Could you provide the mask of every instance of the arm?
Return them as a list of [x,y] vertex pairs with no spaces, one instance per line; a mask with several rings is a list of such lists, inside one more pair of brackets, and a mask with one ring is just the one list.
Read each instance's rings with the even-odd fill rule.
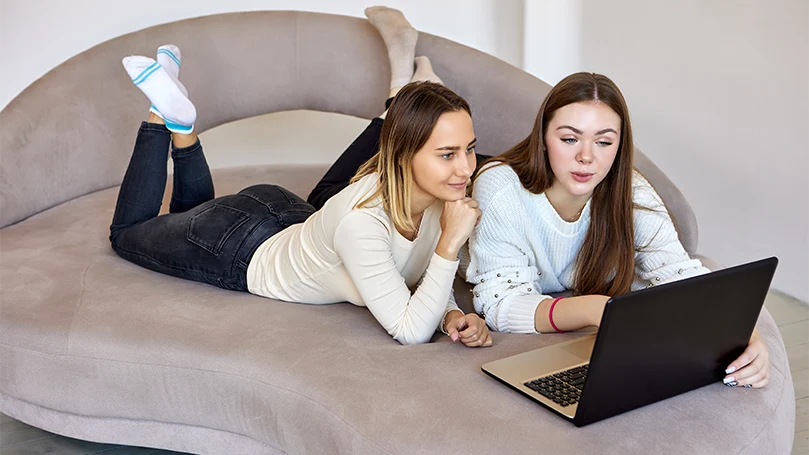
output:
[[471,236],[469,246],[470,264],[466,274],[467,281],[475,285],[473,298],[476,311],[485,314],[486,323],[494,330],[506,332],[536,333],[535,316],[540,302],[551,297],[543,294],[539,288],[537,267],[529,262],[529,258],[524,252],[531,248],[522,232],[529,226],[523,224],[526,216],[520,202],[517,191],[521,188],[518,179],[510,168],[503,166],[482,172],[474,184],[474,197],[479,203],[483,213],[479,224]]
[[635,268],[637,279],[632,288],[659,285],[711,272],[696,259],[691,259],[681,243],[671,218],[658,194],[643,177],[636,173],[633,180],[634,224],[636,253],[635,254]]
[[382,326],[393,338],[403,344],[425,343],[430,340],[446,311],[458,262],[445,259],[438,254],[433,254],[419,286],[412,296],[392,257],[391,234],[384,223],[369,213],[362,211],[354,211],[343,218],[335,232],[335,248],[364,303]]
[[[530,263],[529,256],[525,252],[535,247],[523,233],[535,229],[536,221],[526,219],[525,211],[520,202],[518,191],[522,191],[516,176],[507,167],[491,169],[480,176],[475,185],[475,198],[480,202],[483,214],[480,224],[470,240],[470,266],[467,271],[467,279],[474,284],[476,310],[485,312],[487,323],[495,330],[521,333],[554,332],[549,320],[549,311],[554,299],[543,293],[539,283],[537,266]],[[554,323],[559,330],[567,331],[598,325],[606,302],[609,297],[592,295],[567,298],[557,301],[553,313]]]
[[[591,326],[599,326],[606,303],[610,297],[598,295],[587,295],[561,299],[556,303],[553,313],[553,322],[560,331],[572,331]],[[554,299],[550,297],[542,300],[535,313],[535,327],[538,332],[551,332],[555,331],[550,323],[549,312]]]

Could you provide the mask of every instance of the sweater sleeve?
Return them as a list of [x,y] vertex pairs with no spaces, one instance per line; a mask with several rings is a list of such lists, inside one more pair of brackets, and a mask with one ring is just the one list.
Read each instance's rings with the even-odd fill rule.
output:
[[549,296],[542,294],[538,280],[538,269],[534,264],[530,264],[529,257],[525,252],[531,248],[522,232],[529,227],[524,225],[526,217],[517,192],[522,189],[516,175],[508,166],[500,166],[482,173],[475,182],[473,197],[479,202],[482,215],[480,222],[469,241],[470,265],[466,272],[467,281],[475,285],[473,301],[477,312],[484,314],[487,323],[491,329],[503,332],[538,333],[535,328],[535,312],[540,302]]
[[648,287],[667,283],[711,272],[705,268],[698,259],[691,259],[681,243],[671,218],[662,200],[650,184],[640,174],[635,173],[633,180],[634,221],[635,239],[635,267],[636,281],[632,288]]
[[412,295],[394,261],[391,242],[393,234],[384,223],[368,212],[356,210],[343,217],[335,233],[335,249],[364,303],[384,329],[396,340],[403,344],[427,343],[436,330],[449,305],[454,276],[458,265],[458,261],[449,261],[434,253],[431,258],[420,284]]

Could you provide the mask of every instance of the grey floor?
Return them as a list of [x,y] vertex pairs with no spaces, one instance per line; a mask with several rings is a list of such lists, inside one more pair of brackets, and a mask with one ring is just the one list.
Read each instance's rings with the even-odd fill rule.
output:
[[[795,441],[792,454],[809,455],[809,305],[775,292],[770,292],[765,303],[781,331],[787,350],[795,387],[797,412]],[[91,454],[124,455],[165,455],[178,453],[154,449],[94,443],[63,437],[29,426],[0,413],[0,454],[5,455],[41,454]]]

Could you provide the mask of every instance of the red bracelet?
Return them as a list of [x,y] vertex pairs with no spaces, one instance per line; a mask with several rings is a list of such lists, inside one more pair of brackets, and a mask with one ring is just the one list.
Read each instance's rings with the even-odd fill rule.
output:
[[550,324],[554,330],[558,333],[563,333],[565,332],[561,330],[554,324],[553,317],[552,318],[554,308],[558,301],[564,298],[565,297],[557,297],[552,303],[550,307],[549,314],[549,320]]

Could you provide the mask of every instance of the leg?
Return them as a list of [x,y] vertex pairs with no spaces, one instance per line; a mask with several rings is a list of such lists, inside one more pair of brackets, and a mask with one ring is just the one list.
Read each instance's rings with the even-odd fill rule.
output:
[[[172,150],[171,154],[174,165],[173,187],[170,205],[170,213],[184,212],[214,198],[214,187],[210,171],[205,158],[201,144],[196,134],[193,132],[189,134],[171,133],[172,143]],[[152,109],[148,123],[164,125],[164,119]]]
[[383,118],[374,118],[365,130],[355,139],[330,168],[308,196],[307,201],[317,209],[321,209],[327,200],[341,191],[348,186],[351,179],[356,173],[360,166],[370,159],[379,150],[379,140],[383,122]]
[[173,145],[171,154],[174,165],[173,190],[170,205],[170,213],[176,213],[186,211],[214,198],[214,187],[210,171],[200,142],[194,132],[189,135],[173,133]]
[[246,272],[254,251],[268,238],[294,224],[303,222],[315,211],[313,207],[283,188],[273,185],[258,185],[242,190],[239,194],[220,197],[201,204],[185,212],[168,214],[153,218],[116,232],[111,245],[119,256],[142,267],[161,273],[185,279],[207,283],[229,290],[247,291]]
[[120,189],[110,230],[111,241],[120,230],[153,218],[157,216],[159,212],[165,187],[167,174],[166,165],[168,150],[171,139],[171,133],[166,129],[165,125],[143,122],[138,133],[134,149]]
[[[391,69],[391,87],[386,105],[386,109],[394,97],[403,86],[410,82],[414,74],[414,61],[415,47],[419,33],[409,24],[400,11],[380,6],[365,9],[365,13],[372,25],[377,28],[387,48]],[[344,152],[326,173],[307,198],[308,202],[318,209],[322,207],[328,199],[344,189],[360,167],[378,151],[382,123],[387,114],[386,110],[380,116],[372,120],[370,124]]]
[[365,14],[372,25],[378,30],[386,45],[391,67],[391,89],[399,88],[409,83],[413,75],[413,63],[415,55],[415,48],[418,37],[418,33],[406,19],[400,11],[382,6],[376,6],[365,9]]

